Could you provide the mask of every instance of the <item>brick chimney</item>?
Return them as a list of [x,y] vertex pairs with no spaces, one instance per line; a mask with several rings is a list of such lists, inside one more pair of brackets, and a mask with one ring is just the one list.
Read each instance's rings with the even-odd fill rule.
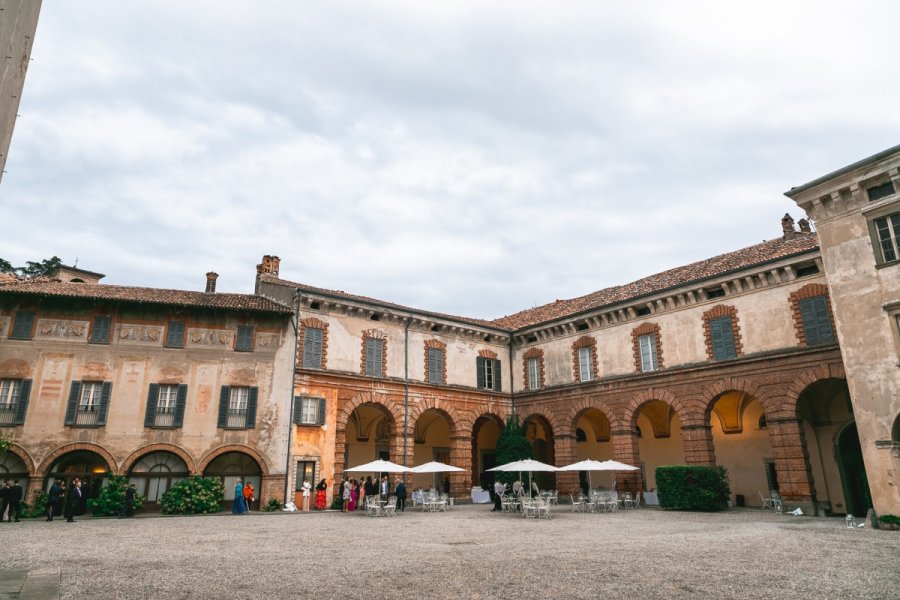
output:
[[216,283],[218,276],[218,274],[214,272],[208,272],[206,275],[206,287],[205,292],[210,294],[215,293],[216,289]]
[[268,255],[264,255],[261,263],[257,265],[257,274],[270,274],[277,277],[279,274],[280,259],[278,256]]
[[802,218],[797,223],[799,227],[801,233],[806,234],[811,234],[811,225],[809,220]]
[[786,213],[782,219],[781,222],[783,230],[783,238],[785,241],[793,239],[797,235],[797,231],[794,228],[794,221],[790,214]]

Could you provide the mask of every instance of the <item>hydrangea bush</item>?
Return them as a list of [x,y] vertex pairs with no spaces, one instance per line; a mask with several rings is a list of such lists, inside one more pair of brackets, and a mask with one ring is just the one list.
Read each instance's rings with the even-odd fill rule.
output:
[[[103,486],[97,499],[91,499],[87,501],[88,507],[95,516],[118,516],[122,511],[125,504],[125,492],[129,484],[127,477],[109,475],[105,486]],[[133,510],[136,511],[143,507],[144,499],[141,495],[136,493],[133,502]]]
[[222,511],[222,502],[224,498],[224,488],[220,479],[194,476],[175,483],[162,497],[161,504],[163,514],[207,514]]

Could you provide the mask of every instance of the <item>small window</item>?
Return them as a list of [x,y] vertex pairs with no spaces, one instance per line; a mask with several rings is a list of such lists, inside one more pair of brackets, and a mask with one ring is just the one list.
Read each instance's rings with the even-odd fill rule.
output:
[[637,308],[635,310],[637,316],[647,316],[651,314],[651,310],[648,306],[645,306]]
[[258,392],[258,388],[254,387],[232,386],[222,386],[220,397],[218,427],[230,429],[249,429],[255,426]]
[[300,396],[295,398],[293,421],[295,424],[302,425],[322,426],[325,422],[325,398]]
[[587,382],[593,379],[592,365],[593,359],[592,348],[588,347],[578,349],[579,366],[580,382]]
[[767,419],[765,414],[763,414],[759,417],[758,424],[758,429],[762,430],[767,428]]
[[32,332],[34,319],[34,313],[29,311],[18,311],[16,313],[13,327],[11,335],[9,337],[12,339],[30,339],[34,336]]
[[891,195],[895,193],[895,190],[892,181],[888,181],[885,183],[874,186],[867,189],[867,194],[869,198],[869,201],[876,201]]
[[370,337],[365,338],[365,375],[371,377],[383,377],[383,356],[384,340]]
[[826,296],[816,296],[798,301],[807,345],[812,346],[833,343],[834,337],[827,300]]
[[111,316],[99,315],[94,317],[92,329],[91,330],[90,343],[103,344],[108,344],[110,340]]
[[322,369],[322,353],[324,332],[322,328],[304,327],[303,353],[302,364],[302,368]]
[[169,321],[167,329],[166,342],[165,346],[169,348],[184,348],[184,321]]
[[795,269],[796,275],[799,278],[810,276],[820,273],[818,266],[814,263],[812,264],[799,266]]
[[540,374],[540,358],[530,358],[527,363],[528,367],[528,374],[529,390],[539,390],[541,385]]
[[586,442],[587,438],[586,434],[584,430],[580,428],[576,428],[576,442]]
[[706,295],[708,299],[712,299],[726,296],[725,291],[722,287],[716,287],[714,288],[710,288],[705,290]]
[[436,385],[440,385],[444,384],[443,364],[444,360],[444,351],[439,348],[428,348],[428,363],[427,367],[428,383]]
[[501,391],[501,364],[499,360],[479,356],[476,360],[477,376],[477,388],[496,391]]
[[732,359],[737,356],[733,332],[733,324],[731,316],[720,317],[709,319],[709,329],[712,345],[714,360],[723,360]]
[[881,255],[879,263],[884,263],[896,261],[900,255],[900,213],[894,213],[874,220],[875,232],[877,236],[877,244]]
[[585,331],[589,329],[589,327],[587,323],[583,322],[580,322],[576,324],[576,330],[579,331]]
[[0,382],[0,426],[11,426],[23,424],[30,394],[31,380],[15,379],[2,379]]
[[641,364],[641,368],[643,372],[650,372],[658,369],[658,355],[656,345],[656,333],[641,335],[638,339]]
[[253,341],[254,327],[251,325],[238,325],[236,342],[235,347],[235,351],[246,352],[253,352]]

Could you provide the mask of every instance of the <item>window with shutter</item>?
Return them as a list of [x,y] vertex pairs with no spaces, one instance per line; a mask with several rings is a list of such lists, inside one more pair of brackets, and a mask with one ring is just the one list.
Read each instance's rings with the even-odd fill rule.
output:
[[300,425],[311,425],[318,426],[324,424],[324,414],[325,398],[301,396],[295,398],[294,416],[293,419],[294,423]]
[[437,385],[441,385],[444,383],[443,378],[443,361],[444,355],[442,350],[438,348],[428,348],[428,383]]
[[173,427],[175,423],[175,416],[177,407],[178,385],[167,384],[158,386],[158,391],[156,400],[156,404],[154,426],[159,427]]
[[716,360],[724,360],[731,359],[736,357],[736,350],[734,340],[732,320],[730,316],[714,318],[709,320],[709,326],[714,358]]
[[19,405],[19,399],[21,394],[22,380],[18,379],[2,379],[0,382],[0,426],[11,426],[16,424],[16,417]]
[[169,321],[167,329],[166,343],[165,346],[171,348],[184,348],[184,321]]
[[81,427],[91,427],[105,424],[111,395],[111,382],[73,382],[66,411],[65,424]]
[[881,257],[875,262],[884,263],[896,261],[900,255],[900,213],[894,213],[874,220],[875,233],[877,237],[877,246],[880,250]]
[[477,388],[496,391],[500,391],[501,387],[500,374],[500,361],[496,359],[492,359],[483,357],[477,357],[476,361],[477,375]]
[[374,377],[383,377],[383,339],[370,338],[366,338],[365,359],[365,372],[367,376]]
[[829,313],[827,298],[823,296],[817,296],[800,300],[799,305],[807,345],[812,346],[830,343],[834,343],[834,336]]
[[322,356],[323,330],[319,328],[305,327],[304,332],[302,368],[322,369]]
[[656,346],[656,334],[641,335],[638,339],[642,371],[647,372],[658,370],[658,358]]
[[529,390],[536,390],[540,389],[540,363],[538,358],[532,358],[528,360],[528,374]]
[[246,352],[253,352],[253,335],[254,329],[252,325],[239,325],[237,329],[237,334],[235,347],[235,351]]
[[34,312],[18,311],[16,314],[12,332],[10,336],[11,339],[31,339],[34,319]]
[[94,317],[89,343],[108,344],[110,340],[111,316],[99,315]]

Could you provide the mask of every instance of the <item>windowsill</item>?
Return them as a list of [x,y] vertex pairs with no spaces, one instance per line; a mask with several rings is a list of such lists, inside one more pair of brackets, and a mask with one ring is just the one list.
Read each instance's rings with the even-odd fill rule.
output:
[[107,340],[103,341],[97,340],[88,340],[89,345],[90,344],[99,345],[109,345],[111,341]]
[[28,341],[33,340],[33,336],[31,337],[17,337],[9,336],[8,338],[9,340],[24,341]]
[[183,349],[186,347],[183,345],[178,346],[174,345],[165,345],[164,348],[169,349]]
[[236,352],[240,352],[251,353],[255,350],[251,349],[243,349],[235,348],[234,351]]
[[149,426],[145,426],[145,428],[165,430],[181,429],[181,426],[171,425],[151,425]]
[[317,423],[299,423],[295,422],[294,425],[300,427],[307,427],[314,428],[312,427],[319,428],[324,426]]
[[232,431],[236,431],[247,430],[252,429],[252,427],[245,426],[235,427],[231,427],[225,426],[227,427],[220,427],[220,429],[223,429]]
[[81,424],[70,424],[65,426],[69,427],[81,429],[87,429],[100,428],[105,427],[105,424],[79,425]]
[[881,263],[880,264],[876,264],[876,269],[888,268],[900,265],[900,259]]
[[0,423],[0,427],[12,427],[23,426],[23,424],[17,423],[2,423],[1,425]]

